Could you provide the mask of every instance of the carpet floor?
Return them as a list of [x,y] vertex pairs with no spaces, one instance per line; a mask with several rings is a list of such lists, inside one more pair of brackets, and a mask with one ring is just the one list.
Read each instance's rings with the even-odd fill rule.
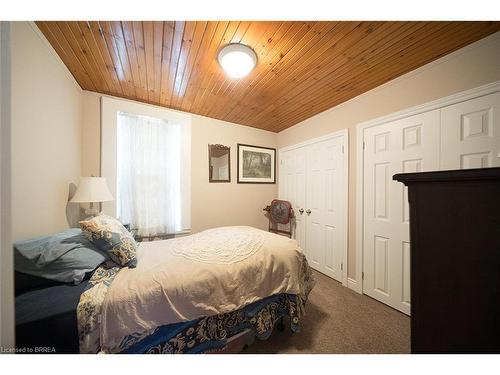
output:
[[301,321],[301,331],[297,333],[292,333],[288,325],[284,332],[275,331],[268,340],[263,341],[256,339],[254,343],[241,353],[284,353],[323,353],[328,354],[358,353],[362,354],[375,353],[410,353],[410,318],[404,314],[397,311],[365,295],[361,295],[343,286],[334,280],[317,272],[313,272],[317,283],[310,294],[306,307],[306,314]]

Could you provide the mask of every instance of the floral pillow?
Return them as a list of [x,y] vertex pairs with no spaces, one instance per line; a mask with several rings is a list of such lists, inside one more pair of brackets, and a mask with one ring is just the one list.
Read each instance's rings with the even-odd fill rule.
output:
[[81,228],[86,237],[96,246],[100,249],[107,252],[112,260],[120,266],[126,266],[133,268],[137,266],[136,252],[137,248],[137,244],[128,230],[116,219],[110,216],[103,214],[99,214],[91,219],[79,222]]

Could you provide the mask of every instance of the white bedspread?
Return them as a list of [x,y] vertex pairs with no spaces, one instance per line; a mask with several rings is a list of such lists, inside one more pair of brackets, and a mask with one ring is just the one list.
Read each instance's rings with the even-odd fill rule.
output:
[[133,269],[122,269],[116,276],[108,291],[102,309],[101,335],[100,339],[102,351],[111,351],[118,346],[125,336],[136,333],[149,332],[162,325],[192,320],[204,316],[229,312],[274,294],[287,293],[303,296],[309,292],[301,281],[302,266],[305,261],[302,252],[295,240],[246,226],[211,229],[191,236],[162,241],[142,242],[138,250],[138,266]]

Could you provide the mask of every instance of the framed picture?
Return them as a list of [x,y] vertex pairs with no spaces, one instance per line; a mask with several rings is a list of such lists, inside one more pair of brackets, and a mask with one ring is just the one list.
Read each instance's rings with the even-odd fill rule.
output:
[[275,172],[276,166],[276,149],[242,144],[237,144],[237,183],[260,183],[275,184],[276,182]]

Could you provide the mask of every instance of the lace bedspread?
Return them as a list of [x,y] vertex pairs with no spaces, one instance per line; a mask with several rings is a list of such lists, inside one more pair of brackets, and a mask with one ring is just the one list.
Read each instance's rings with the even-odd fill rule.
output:
[[229,264],[241,261],[249,257],[261,248],[264,242],[264,238],[260,230],[249,227],[225,227],[207,230],[184,238],[173,239],[165,242],[165,250],[169,250],[174,256],[181,256],[196,261],[215,264]]
[[310,270],[304,255],[295,240],[249,227],[240,227],[217,228],[194,235],[171,240],[143,242],[138,250],[138,266],[133,269],[126,268],[120,269],[107,264],[97,271],[91,288],[83,294],[78,307],[78,317],[80,332],[80,349],[81,353],[114,352],[124,350],[123,341],[133,336],[142,337],[155,331],[158,327],[231,312],[273,295],[286,294],[299,296],[304,302],[313,284]]

